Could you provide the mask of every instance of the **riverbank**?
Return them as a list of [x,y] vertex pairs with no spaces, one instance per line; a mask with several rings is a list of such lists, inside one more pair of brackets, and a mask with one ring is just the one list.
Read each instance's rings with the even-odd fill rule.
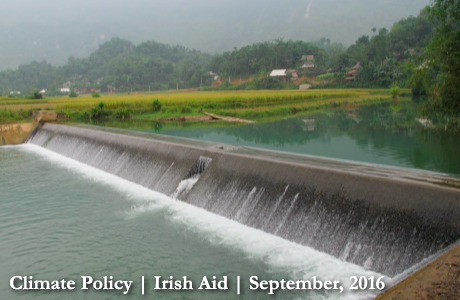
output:
[[460,244],[455,247],[437,259],[433,262],[407,278],[400,283],[383,294],[376,298],[376,300],[403,300],[407,299],[454,300],[460,299]]
[[38,123],[18,123],[16,124],[6,124],[0,125],[0,145],[14,145],[23,143],[29,135],[36,127]]

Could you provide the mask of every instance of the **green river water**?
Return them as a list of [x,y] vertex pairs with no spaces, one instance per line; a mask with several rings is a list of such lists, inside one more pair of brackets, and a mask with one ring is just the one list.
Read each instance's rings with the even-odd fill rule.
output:
[[104,125],[181,137],[204,140],[240,146],[261,148],[361,162],[419,169],[451,174],[456,176],[460,176],[460,134],[455,132],[447,131],[442,127],[428,129],[422,124],[424,120],[417,120],[417,104],[412,102],[403,102],[398,105],[392,105],[388,103],[364,106],[354,110],[334,110],[291,118],[279,121],[245,125],[224,123],[179,123],[129,122]]
[[[257,276],[261,279],[310,279],[314,275],[324,280],[329,279],[340,280],[346,288],[351,275],[378,275],[311,249],[297,245],[217,216],[63,157],[33,145],[0,148],[0,299],[225,299],[268,299],[267,291],[249,291],[249,276]],[[74,291],[13,291],[8,284],[13,276],[31,276],[35,279],[46,280],[74,280],[78,288]],[[80,276],[92,276],[96,281],[111,275],[116,280],[135,281],[127,296],[120,291],[81,291],[82,284]],[[186,276],[195,283],[194,291],[153,291],[154,276],[176,277]],[[357,299],[357,293],[317,292],[279,292],[270,299]],[[228,276],[229,291],[196,291],[203,276]],[[236,276],[241,276],[243,284],[241,297],[236,297]],[[145,296],[141,295],[141,276],[145,276],[147,283]]]

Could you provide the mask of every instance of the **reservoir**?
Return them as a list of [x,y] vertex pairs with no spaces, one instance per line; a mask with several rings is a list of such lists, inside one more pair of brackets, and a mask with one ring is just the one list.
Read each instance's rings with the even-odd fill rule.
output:
[[460,147],[460,133],[446,131],[442,128],[438,129],[427,128],[423,125],[424,121],[416,119],[418,106],[411,102],[403,102],[395,107],[388,103],[364,106],[356,109],[342,110],[332,110],[276,121],[245,125],[224,123],[171,123],[141,122],[111,123],[106,125],[173,136],[210,141],[246,147],[264,148],[279,151],[376,164],[433,171],[460,176],[460,157],[457,152]]

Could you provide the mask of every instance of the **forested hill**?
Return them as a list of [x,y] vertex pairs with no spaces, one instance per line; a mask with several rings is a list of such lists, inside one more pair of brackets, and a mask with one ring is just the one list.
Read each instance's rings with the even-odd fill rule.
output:
[[147,40],[152,40],[173,45],[180,45],[209,53],[218,53],[258,42],[268,41],[280,38],[311,42],[324,38],[349,46],[362,34],[371,34],[370,28],[391,27],[393,23],[404,17],[415,15],[428,4],[429,0],[274,0],[168,0],[96,0],[2,0],[0,12],[0,70],[16,69],[18,65],[36,61],[46,60],[53,65],[60,65],[66,63],[69,56],[86,57],[98,49],[98,46],[115,37],[123,38],[137,44]]
[[86,58],[69,58],[66,66],[54,67],[45,62],[36,62],[20,66],[17,71],[0,71],[0,93],[5,94],[12,90],[27,93],[47,88],[47,96],[55,94],[64,83],[70,82],[73,88],[81,90],[94,88],[107,91],[109,85],[119,91],[139,91],[171,89],[178,87],[182,89],[194,87],[211,85],[213,79],[209,74],[210,70],[225,78],[266,74],[275,68],[299,68],[302,64],[301,57],[308,54],[315,56],[315,68],[310,71],[309,77],[329,73],[339,74],[339,79],[343,77],[348,68],[360,62],[361,66],[357,77],[351,84],[355,86],[380,87],[387,87],[394,83],[409,88],[409,80],[417,69],[423,62],[420,58],[424,53],[433,33],[434,25],[429,20],[428,14],[425,9],[416,17],[405,18],[394,24],[391,30],[384,28],[376,29],[369,35],[362,36],[351,46],[347,48],[325,39],[312,43],[302,41],[280,40],[255,44],[219,54],[211,55],[179,46],[171,46],[151,41],[142,43],[136,46],[131,42],[118,38],[113,39],[101,45],[99,49]]
[[268,72],[272,69],[280,68],[297,69],[302,65],[301,59],[302,55],[310,54],[315,56],[315,68],[310,72],[309,76],[330,73],[337,73],[342,78],[349,68],[359,63],[361,67],[356,78],[351,85],[366,87],[388,87],[393,83],[402,86],[409,87],[409,80],[420,65],[425,62],[423,57],[431,40],[436,25],[430,20],[428,11],[424,8],[417,17],[403,18],[389,29],[385,28],[374,28],[369,35],[364,35],[358,38],[354,44],[347,48],[326,39],[311,43],[284,41],[258,43],[236,50],[214,55],[211,61],[210,68],[219,74],[226,76],[243,76]]
[[48,89],[47,95],[56,94],[58,89],[66,82],[71,82],[72,88],[82,90],[86,88],[93,88],[107,90],[107,86],[114,86],[118,91],[141,90],[160,90],[179,87],[183,88],[199,86],[209,64],[211,56],[195,50],[191,50],[181,46],[171,46],[151,41],[142,43],[137,46],[128,41],[115,38],[103,44],[87,58],[78,58],[70,57],[66,65],[58,67],[52,67],[48,62],[33,62],[29,64],[20,66],[17,71],[6,71],[0,72],[0,91],[4,94],[12,90],[27,93],[42,89]]

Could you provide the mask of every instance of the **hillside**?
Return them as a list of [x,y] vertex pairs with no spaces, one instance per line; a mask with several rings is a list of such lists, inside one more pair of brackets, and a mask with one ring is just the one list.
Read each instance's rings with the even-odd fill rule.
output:
[[201,0],[183,1],[179,0],[163,1],[136,0],[132,1],[117,0],[79,1],[41,0],[3,0],[0,12],[0,70],[17,68],[18,65],[28,63],[33,60],[41,61],[46,60],[53,65],[61,65],[67,62],[68,56],[87,57],[102,44],[114,37],[118,37],[129,40],[137,44],[149,39],[172,45],[179,45],[209,53],[214,53],[226,51],[249,44],[281,38],[308,41],[313,41],[325,38],[348,45],[352,44],[359,36],[371,33],[371,28],[391,27],[393,23],[404,17],[416,15],[430,0],[352,0],[348,1],[334,0],[290,0],[286,1],[260,0],[243,1],[239,0]]
[[[195,88],[199,86],[217,86],[221,83],[226,83],[219,89],[281,89],[287,86],[272,78],[263,78],[270,70],[282,68],[298,69],[302,78],[320,75],[330,78],[335,74],[334,86],[373,87],[388,87],[392,84],[397,84],[403,87],[410,87],[410,80],[419,63],[417,58],[424,53],[431,38],[434,26],[430,21],[426,11],[422,11],[419,16],[402,19],[394,25],[390,31],[384,28],[377,29],[371,36],[362,36],[354,44],[347,48],[324,39],[317,43],[309,43],[302,41],[277,41],[257,43],[220,54],[211,55],[179,46],[172,46],[153,41],[144,42],[136,46],[129,41],[118,38],[106,42],[87,58],[69,58],[68,63],[60,67],[53,67],[47,62],[35,62],[20,66],[18,71],[0,71],[0,93],[5,94],[12,90],[24,93],[32,93],[42,89],[47,89],[47,96],[55,95],[60,87],[67,82],[73,88],[83,92],[92,90],[113,91],[121,92]],[[315,68],[310,70],[302,69],[302,56],[313,55],[315,59]],[[359,62],[361,66],[351,81],[345,83],[345,73]],[[417,89],[422,93],[427,93],[427,83],[419,80]],[[214,78],[207,72],[211,70],[221,76],[219,83],[213,82]],[[252,78],[255,82],[247,82],[246,78]],[[227,83],[229,76],[232,80],[230,85]],[[301,84],[302,80],[295,83]]]

